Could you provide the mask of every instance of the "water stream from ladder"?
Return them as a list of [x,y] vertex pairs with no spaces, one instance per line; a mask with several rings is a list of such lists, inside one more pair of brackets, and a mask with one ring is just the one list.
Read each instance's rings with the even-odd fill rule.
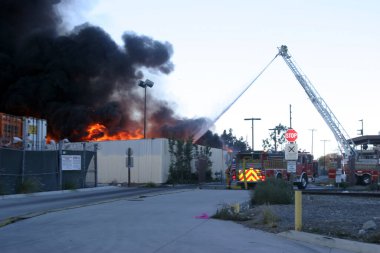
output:
[[238,94],[238,96],[229,103],[213,120],[204,128],[199,131],[194,137],[194,141],[196,141],[212,126],[232,107],[237,101],[252,85],[265,71],[277,57],[279,55],[277,54],[259,73],[242,91],[242,92]]

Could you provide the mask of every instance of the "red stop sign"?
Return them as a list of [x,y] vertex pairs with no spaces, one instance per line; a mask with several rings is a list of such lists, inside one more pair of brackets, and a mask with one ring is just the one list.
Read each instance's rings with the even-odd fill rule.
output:
[[297,138],[298,137],[298,133],[293,129],[288,129],[286,133],[285,134],[286,141],[287,139],[290,142],[294,142]]

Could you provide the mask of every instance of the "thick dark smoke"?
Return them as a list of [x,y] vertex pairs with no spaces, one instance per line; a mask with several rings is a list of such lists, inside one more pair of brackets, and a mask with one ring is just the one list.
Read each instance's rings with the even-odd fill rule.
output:
[[[99,123],[105,125],[111,134],[121,131],[132,132],[143,127],[142,114],[144,104],[142,89],[137,86],[138,81],[143,78],[142,69],[145,68],[166,74],[170,73],[174,66],[170,59],[173,52],[171,44],[167,42],[160,42],[146,36],[139,36],[133,33],[127,33],[123,35],[124,47],[117,45],[106,32],[99,27],[85,24],[63,34],[59,29],[62,20],[56,9],[62,5],[61,1],[55,0],[0,0],[0,112],[23,116],[29,116],[47,119],[49,135],[55,139],[68,138],[72,141],[82,140],[88,135],[87,128],[90,124]],[[153,98],[149,98],[149,106],[156,109],[148,114],[149,137],[184,137],[195,134],[208,121],[204,119],[189,120],[177,117],[167,103]]]

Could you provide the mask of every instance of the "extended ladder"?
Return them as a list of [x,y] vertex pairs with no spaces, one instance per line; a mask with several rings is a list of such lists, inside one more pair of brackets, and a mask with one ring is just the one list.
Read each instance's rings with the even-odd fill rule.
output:
[[333,133],[336,139],[341,147],[344,151],[346,155],[351,156],[355,156],[354,144],[343,127],[333,113],[321,96],[318,93],[306,76],[301,71],[292,60],[288,52],[287,46],[283,45],[278,49],[279,51],[278,55],[281,55],[284,60],[291,70],[303,88],[313,104]]

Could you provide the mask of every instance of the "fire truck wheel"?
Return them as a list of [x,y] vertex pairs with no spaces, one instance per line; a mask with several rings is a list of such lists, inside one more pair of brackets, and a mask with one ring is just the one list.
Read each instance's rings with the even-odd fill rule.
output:
[[366,174],[362,176],[361,181],[363,185],[369,185],[371,183],[371,179],[370,175]]
[[308,184],[308,180],[306,175],[303,175],[301,179],[301,182],[297,184],[298,189],[306,189],[306,188]]

